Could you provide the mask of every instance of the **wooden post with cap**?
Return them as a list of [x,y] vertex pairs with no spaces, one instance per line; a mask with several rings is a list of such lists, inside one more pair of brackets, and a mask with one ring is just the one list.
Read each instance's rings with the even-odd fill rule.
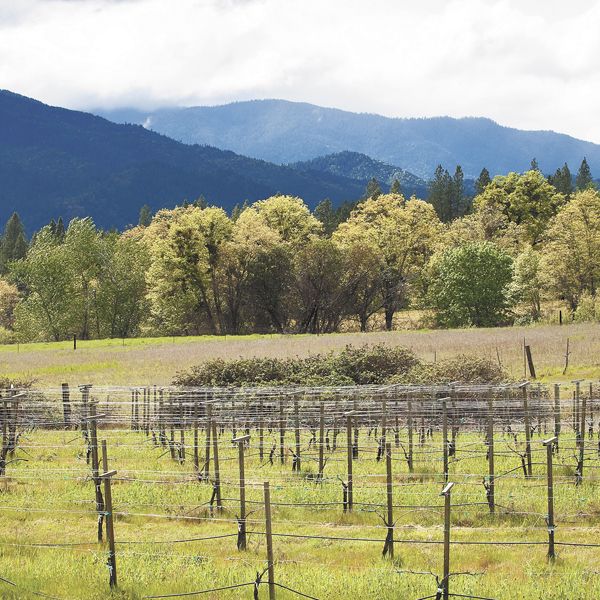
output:
[[553,482],[553,446],[558,441],[556,436],[546,440],[542,443],[546,447],[547,455],[547,498],[548,512],[547,516],[548,538],[548,559],[552,562],[555,558],[554,533],[555,529],[554,518],[554,505]]
[[108,466],[107,447],[106,440],[102,440],[102,454],[103,474],[99,476],[104,482],[104,494],[106,510],[106,529],[109,547],[108,563],[109,571],[109,583],[111,588],[116,588],[117,584],[117,571],[115,547],[114,526],[114,520],[111,489],[111,479],[118,471],[108,471]]
[[245,435],[233,439],[232,442],[238,444],[239,477],[240,491],[240,514],[238,522],[239,526],[238,545],[239,550],[246,550],[246,501],[244,453],[244,444],[250,440],[250,435]]
[[451,491],[454,484],[453,482],[448,482],[440,494],[440,496],[444,496],[444,549],[442,586],[443,600],[448,600],[450,595],[449,590],[450,562],[450,528],[451,506]]

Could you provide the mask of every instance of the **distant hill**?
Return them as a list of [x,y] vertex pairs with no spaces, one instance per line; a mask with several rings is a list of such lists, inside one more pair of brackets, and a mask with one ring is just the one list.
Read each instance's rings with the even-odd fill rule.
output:
[[104,116],[118,122],[137,123],[186,143],[203,143],[280,164],[293,163],[344,151],[358,152],[391,165],[397,165],[423,179],[430,179],[437,165],[441,163],[452,172],[459,163],[467,177],[476,178],[484,165],[493,175],[527,169],[534,156],[545,173],[552,173],[566,161],[575,172],[586,155],[594,175],[600,174],[600,146],[550,131],[525,131],[502,126],[487,118],[470,118],[456,119],[447,117],[410,119],[391,118],[370,114],[360,114],[308,104],[276,100],[254,100],[220,106],[164,109],[151,112],[129,110],[102,112]]
[[327,196],[335,202],[358,198],[365,189],[360,182],[323,172],[301,171],[242,156],[212,147],[183,144],[136,125],[121,125],[87,113],[58,108],[0,89],[0,222],[5,222],[14,209],[19,212],[29,232],[58,217],[91,216],[101,227],[121,227],[137,222],[140,207],[147,202],[153,210],[203,196],[210,202],[230,209],[238,202],[263,198],[278,192],[299,195],[313,206]]
[[363,182],[367,182],[374,177],[385,187],[389,187],[395,179],[399,181],[402,193],[406,196],[414,195],[424,199],[427,195],[427,181],[401,168],[389,165],[381,161],[375,160],[363,154],[346,151],[315,158],[311,160],[298,162],[290,164],[292,168],[303,171],[316,171],[353,179]]

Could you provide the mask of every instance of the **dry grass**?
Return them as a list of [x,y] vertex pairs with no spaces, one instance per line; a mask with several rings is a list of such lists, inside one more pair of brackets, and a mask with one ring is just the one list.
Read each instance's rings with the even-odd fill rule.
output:
[[[487,329],[400,331],[391,332],[346,333],[317,336],[287,336],[271,335],[259,336],[139,339],[133,340],[102,340],[90,342],[79,342],[77,351],[73,351],[70,343],[0,346],[0,373],[10,376],[36,378],[40,385],[57,385],[64,381],[74,384],[88,382],[98,384],[168,384],[176,372],[208,359],[217,357],[230,358],[257,356],[302,356],[334,350],[349,344],[357,345],[380,343],[405,346],[413,349],[419,357],[429,361],[464,354],[477,355],[499,360],[513,378],[523,378],[523,363],[522,346],[524,337],[531,347],[539,379],[545,380],[571,380],[577,378],[596,379],[600,377],[600,324],[571,324],[563,326],[549,325]],[[571,350],[569,371],[563,378],[564,357],[567,337]]]

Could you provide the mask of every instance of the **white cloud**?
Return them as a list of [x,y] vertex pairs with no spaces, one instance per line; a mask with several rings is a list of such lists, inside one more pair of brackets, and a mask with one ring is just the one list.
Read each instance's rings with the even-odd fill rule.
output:
[[277,97],[393,116],[473,115],[490,117],[502,123],[528,129],[554,129],[600,143],[600,124],[593,118],[600,98],[600,2],[549,0],[433,0],[410,2],[391,0],[76,0],[0,0],[0,86],[52,103],[75,108],[209,104],[260,97]]

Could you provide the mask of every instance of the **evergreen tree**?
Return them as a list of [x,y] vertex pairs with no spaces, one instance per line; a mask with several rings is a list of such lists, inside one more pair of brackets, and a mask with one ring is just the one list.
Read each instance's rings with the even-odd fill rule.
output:
[[231,221],[236,222],[240,216],[250,205],[246,198],[242,204],[236,203],[233,208],[231,214]]
[[557,169],[554,175],[548,177],[548,181],[561,193],[568,197],[572,194],[573,188],[572,175],[566,162],[562,168]]
[[377,198],[382,193],[381,188],[379,183],[374,176],[368,183],[366,187],[365,194],[365,198]]
[[531,161],[530,166],[530,170],[539,172],[540,170],[538,163],[536,158],[534,157]]
[[399,179],[395,178],[392,184],[390,189],[390,193],[395,194],[401,194],[401,189]]
[[55,236],[56,234],[56,229],[57,225],[55,220],[52,218],[49,224],[49,228],[51,233]]
[[23,225],[18,214],[14,212],[9,219],[5,227],[0,246],[0,272],[5,273],[9,262],[23,258],[26,254],[28,246]]
[[475,187],[476,195],[481,194],[487,186],[487,185],[491,183],[491,178],[488,170],[484,167],[475,183]]
[[576,181],[576,188],[578,191],[587,189],[593,185],[593,180],[590,168],[586,158],[584,157],[577,174]]
[[196,207],[203,209],[204,209],[208,207],[208,203],[206,199],[202,193],[192,204]]
[[454,193],[454,181],[447,171],[439,164],[435,171],[433,180],[429,183],[429,195],[428,200],[434,207],[438,216],[442,222],[447,222],[451,221],[453,216],[452,205]]
[[467,199],[464,192],[464,174],[461,166],[457,164],[452,182],[451,209],[451,217],[452,219],[464,216],[467,211]]
[[145,203],[140,210],[139,216],[139,220],[138,224],[141,226],[146,227],[151,224],[152,218],[152,213],[150,207]]
[[314,211],[314,215],[323,225],[324,232],[328,237],[334,231],[338,224],[336,212],[330,199],[326,198],[317,205]]
[[59,217],[58,222],[57,220],[56,230],[55,234],[57,239],[61,242],[64,240],[65,236],[65,228],[64,223],[62,217]]

